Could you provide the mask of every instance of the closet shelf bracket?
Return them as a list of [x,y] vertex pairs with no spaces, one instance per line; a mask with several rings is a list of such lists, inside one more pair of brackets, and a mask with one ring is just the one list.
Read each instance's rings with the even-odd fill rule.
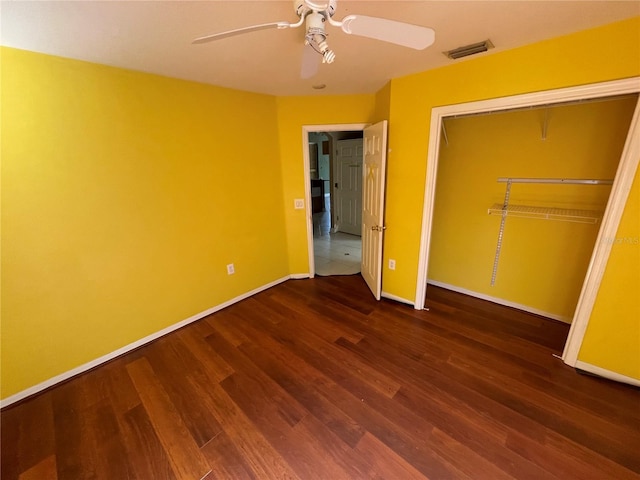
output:
[[442,134],[443,134],[445,141],[446,145],[449,146],[449,142],[447,133],[444,119],[443,118],[441,125]]
[[541,139],[546,141],[548,128],[549,118],[549,110],[548,107],[545,111],[545,114],[542,128]]

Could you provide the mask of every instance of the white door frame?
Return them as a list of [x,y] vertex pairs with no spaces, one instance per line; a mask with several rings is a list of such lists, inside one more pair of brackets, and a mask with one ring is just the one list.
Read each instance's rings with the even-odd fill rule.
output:
[[[415,309],[423,309],[425,305],[428,273],[428,268],[440,143],[443,120],[446,117],[537,106],[555,103],[584,100],[633,93],[640,93],[640,76],[626,79],[579,86],[433,108],[430,127],[421,239],[416,287]],[[571,366],[576,366],[578,356],[613,243],[605,240],[615,237],[640,158],[640,100],[635,110],[599,232],[575,312],[562,358],[565,363]]]
[[315,268],[313,238],[313,223],[311,203],[310,172],[309,145],[308,133],[319,132],[359,131],[370,125],[369,123],[356,123],[352,124],[307,125],[302,126],[303,147],[304,179],[305,197],[305,212],[307,220],[307,237],[309,264],[309,275],[311,279],[315,276]]

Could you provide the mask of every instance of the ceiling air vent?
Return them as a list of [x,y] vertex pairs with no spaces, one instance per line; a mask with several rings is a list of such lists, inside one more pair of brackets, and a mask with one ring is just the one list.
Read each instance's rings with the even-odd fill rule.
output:
[[482,42],[472,44],[454,49],[449,51],[443,52],[446,56],[452,59],[457,59],[468,56],[484,52],[495,47],[489,39]]

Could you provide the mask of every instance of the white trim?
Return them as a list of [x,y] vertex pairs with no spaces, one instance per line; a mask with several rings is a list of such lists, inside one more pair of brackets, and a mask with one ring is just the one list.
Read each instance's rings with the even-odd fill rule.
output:
[[521,304],[490,296],[441,282],[429,279],[427,283],[439,287],[459,293],[460,293],[501,305],[513,308],[559,321],[565,323],[571,323],[571,317],[554,314],[540,310]]
[[[625,79],[513,96],[432,108],[431,114],[422,221],[422,227],[418,266],[418,274],[416,282],[415,309],[423,309],[426,295],[429,256],[439,149],[442,124],[445,117],[544,105],[569,101],[577,101],[640,92],[640,76]],[[595,249],[587,272],[562,358],[566,364],[574,366],[585,334],[596,296],[608,259],[612,242],[603,242],[602,239],[611,238],[616,234],[622,214],[640,158],[640,129],[638,125],[639,109],[637,106],[632,122],[605,213]]]
[[414,302],[412,301],[398,296],[382,291],[381,293],[381,297],[384,298],[395,301],[413,306],[414,306]]
[[[47,380],[1,400],[0,401],[0,408],[4,408],[14,403],[36,394],[55,385],[101,365],[131,351],[170,333],[227,307],[295,277],[291,276],[286,276],[271,282],[197,314],[163,329],[100,357]],[[309,274],[305,274],[307,278]]]
[[289,276],[291,280],[292,279],[306,279],[311,278],[311,277],[310,273],[295,273],[297,274],[292,274]]
[[315,276],[315,261],[314,256],[313,233],[312,202],[311,194],[310,175],[309,143],[308,138],[310,132],[303,126],[302,132],[303,142],[303,159],[304,175],[305,209],[307,237],[308,258],[309,266],[309,275],[311,279]]
[[303,152],[304,183],[305,199],[305,211],[307,219],[307,241],[309,264],[309,278],[315,277],[315,267],[313,237],[313,225],[310,183],[310,170],[309,147],[308,137],[310,133],[319,132],[361,131],[370,124],[368,123],[356,123],[352,124],[339,124],[317,125],[302,125]]
[[429,135],[429,140],[427,164],[427,170],[425,183],[421,238],[419,254],[417,278],[415,301],[414,309],[424,309],[428,275],[428,264],[431,240],[431,232],[434,208],[437,174],[437,167],[439,158],[441,131],[444,114],[438,113],[440,109],[434,108],[432,112]]
[[582,361],[576,361],[575,368],[607,379],[640,387],[640,379],[638,379],[620,374],[609,370],[598,367]]

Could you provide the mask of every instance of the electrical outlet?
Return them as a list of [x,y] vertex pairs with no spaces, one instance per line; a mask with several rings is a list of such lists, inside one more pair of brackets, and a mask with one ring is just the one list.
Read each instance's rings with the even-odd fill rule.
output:
[[234,264],[232,263],[227,265],[227,271],[228,275],[231,275],[235,273],[235,271]]
[[395,270],[396,266],[396,261],[393,259],[389,259],[388,266],[389,270]]
[[294,208],[297,209],[304,209],[304,199],[295,199],[294,202]]

